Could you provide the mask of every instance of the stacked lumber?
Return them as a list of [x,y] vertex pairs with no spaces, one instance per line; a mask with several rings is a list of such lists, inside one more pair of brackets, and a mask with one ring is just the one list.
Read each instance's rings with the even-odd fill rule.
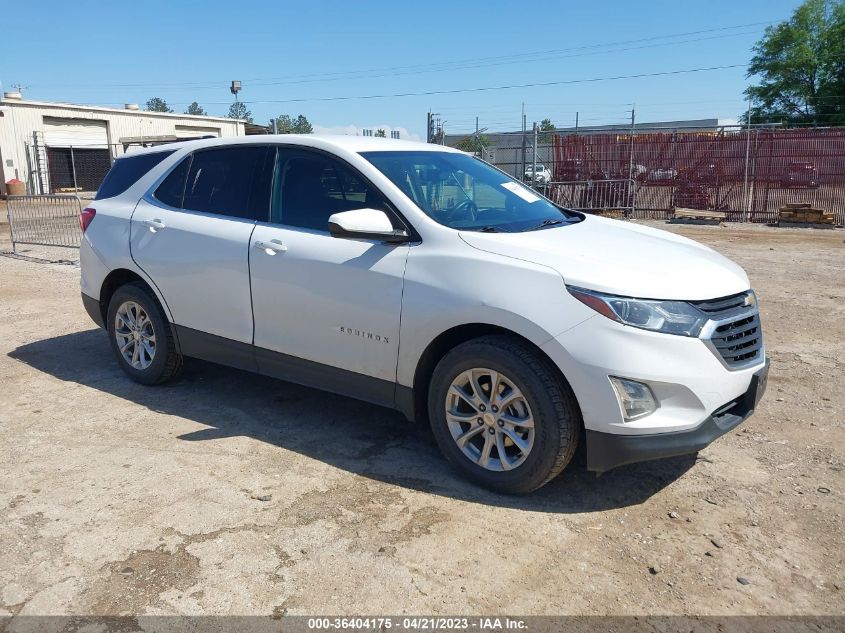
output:
[[718,220],[726,220],[726,213],[721,211],[701,210],[697,209],[679,208],[675,208],[674,213],[674,217],[679,219]]
[[834,224],[834,214],[835,213],[813,208],[811,204],[795,203],[790,203],[780,208],[778,218],[780,223],[826,224]]

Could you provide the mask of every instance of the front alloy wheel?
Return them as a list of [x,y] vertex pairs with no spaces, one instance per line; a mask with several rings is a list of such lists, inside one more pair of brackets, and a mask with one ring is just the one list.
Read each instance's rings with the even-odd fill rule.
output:
[[479,337],[457,345],[437,363],[429,384],[428,412],[434,436],[443,453],[453,466],[474,482],[498,492],[523,493],[537,489],[559,474],[573,457],[581,427],[580,410],[569,385],[549,359],[527,342],[505,334]]
[[493,471],[506,471],[520,466],[527,458],[534,444],[534,420],[528,402],[514,382],[504,374],[488,368],[473,368],[459,374],[452,383],[447,394],[445,406],[446,421],[453,439],[465,456],[483,468]]

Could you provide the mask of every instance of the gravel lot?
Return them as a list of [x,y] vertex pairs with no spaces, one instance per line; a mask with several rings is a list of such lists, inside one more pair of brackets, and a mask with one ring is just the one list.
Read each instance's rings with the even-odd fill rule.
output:
[[96,330],[80,306],[77,267],[0,257],[0,614],[442,614],[844,614],[845,599],[845,232],[836,230],[666,226],[711,245],[746,267],[759,294],[772,369],[768,393],[754,418],[697,456],[621,468],[596,479],[577,463],[552,484],[528,497],[500,497],[474,488],[448,470],[426,429],[406,422],[399,414],[358,402],[200,362],[190,362],[178,383],[152,389],[131,383],[116,366],[102,331]]

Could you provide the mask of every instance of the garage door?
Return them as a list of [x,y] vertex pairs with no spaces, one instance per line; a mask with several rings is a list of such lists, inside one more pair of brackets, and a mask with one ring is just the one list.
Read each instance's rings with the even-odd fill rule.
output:
[[107,148],[108,144],[107,122],[103,121],[83,119],[65,119],[45,117],[43,122],[44,126],[44,141],[46,146],[55,148],[68,147],[96,147]]

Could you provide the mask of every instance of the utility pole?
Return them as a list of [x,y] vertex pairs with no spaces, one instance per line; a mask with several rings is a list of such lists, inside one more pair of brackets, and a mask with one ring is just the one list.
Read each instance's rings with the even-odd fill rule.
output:
[[480,146],[479,139],[479,119],[477,115],[475,118],[475,141],[476,145],[479,149],[478,153],[480,158],[484,159],[483,152],[483,147]]
[[533,141],[532,174],[532,186],[536,186],[537,180],[536,170],[537,166],[537,156],[538,134],[538,125],[536,121],[533,124]]
[[524,180],[525,169],[526,165],[526,119],[524,103],[523,101],[522,106],[522,124],[521,167],[520,180]]
[[427,117],[427,142],[435,144],[445,144],[445,132],[443,128],[443,123],[440,119],[440,114],[429,111]]
[[575,133],[577,136],[579,125],[579,113],[580,112],[576,111],[575,124]]

